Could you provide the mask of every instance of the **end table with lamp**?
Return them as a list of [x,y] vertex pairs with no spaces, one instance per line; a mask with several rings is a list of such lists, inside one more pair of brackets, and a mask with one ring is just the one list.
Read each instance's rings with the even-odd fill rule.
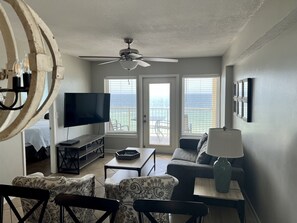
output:
[[208,134],[208,142],[207,146],[206,153],[213,156],[218,157],[218,160],[214,163],[213,170],[214,179],[202,178],[195,178],[194,196],[200,201],[210,205],[215,205],[233,207],[237,209],[240,220],[241,223],[245,223],[245,205],[244,198],[242,194],[241,190],[237,181],[231,181],[232,169],[230,162],[229,163],[228,158],[239,158],[243,156],[243,148],[242,144],[241,131],[237,129],[229,129],[225,128],[210,128]]
[[241,131],[237,129],[228,129],[224,127],[222,128],[210,128],[208,135],[208,143],[206,153],[210,155],[218,157],[218,160],[214,164],[213,169],[214,175],[215,185],[217,192],[226,193],[229,191],[231,178],[232,168],[230,163],[227,158],[238,158],[243,156],[243,148],[242,144]]

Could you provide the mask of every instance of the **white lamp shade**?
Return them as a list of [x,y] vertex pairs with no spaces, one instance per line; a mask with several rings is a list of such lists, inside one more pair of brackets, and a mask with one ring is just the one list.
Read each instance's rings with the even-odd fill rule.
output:
[[228,158],[235,158],[242,157],[243,155],[243,149],[242,142],[241,131],[236,129],[216,128],[211,128],[209,129],[208,138],[208,144],[206,153],[213,156]]
[[120,60],[120,63],[123,68],[127,70],[132,70],[136,68],[138,64],[138,61],[128,60]]

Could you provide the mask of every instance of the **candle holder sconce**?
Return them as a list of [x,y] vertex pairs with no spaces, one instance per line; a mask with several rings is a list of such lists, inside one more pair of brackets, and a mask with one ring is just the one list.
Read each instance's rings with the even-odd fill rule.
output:
[[[13,73],[16,75],[12,77],[12,88],[1,88],[0,86],[0,92],[2,97],[0,97],[0,110],[18,110],[22,108],[23,108],[25,102],[20,105],[16,103],[19,101],[19,96],[21,92],[24,92],[28,94],[30,86],[31,78],[31,72],[29,68],[29,64],[27,54],[22,64],[16,61],[13,66]],[[13,102],[9,105],[5,105],[3,102],[5,101],[5,97],[7,97],[3,95],[3,93],[7,93],[9,92],[14,93]],[[5,69],[4,69],[0,75],[1,80],[8,79],[9,75],[7,73]]]

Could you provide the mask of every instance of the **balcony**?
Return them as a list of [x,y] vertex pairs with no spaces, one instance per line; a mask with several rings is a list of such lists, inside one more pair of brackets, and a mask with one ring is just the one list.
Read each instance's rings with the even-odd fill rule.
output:
[[[217,121],[215,112],[210,108],[195,108],[187,107],[184,112],[185,113],[183,123],[183,135],[195,135],[203,133],[208,131],[208,128],[217,126]],[[107,132],[112,133],[137,133],[137,124],[136,120],[137,114],[136,108],[126,107],[111,107],[110,111],[110,115],[111,123],[109,124]],[[150,130],[149,130],[151,139],[158,144],[161,143],[168,143],[170,135],[170,117],[169,108],[163,108],[157,107],[150,109]]]

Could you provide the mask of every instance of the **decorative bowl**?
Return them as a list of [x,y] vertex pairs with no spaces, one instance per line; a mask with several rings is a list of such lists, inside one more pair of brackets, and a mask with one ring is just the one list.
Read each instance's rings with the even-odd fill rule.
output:
[[138,151],[134,150],[128,150],[124,149],[126,150],[121,150],[116,152],[115,155],[117,159],[122,160],[130,160],[135,159],[140,157],[140,153]]

